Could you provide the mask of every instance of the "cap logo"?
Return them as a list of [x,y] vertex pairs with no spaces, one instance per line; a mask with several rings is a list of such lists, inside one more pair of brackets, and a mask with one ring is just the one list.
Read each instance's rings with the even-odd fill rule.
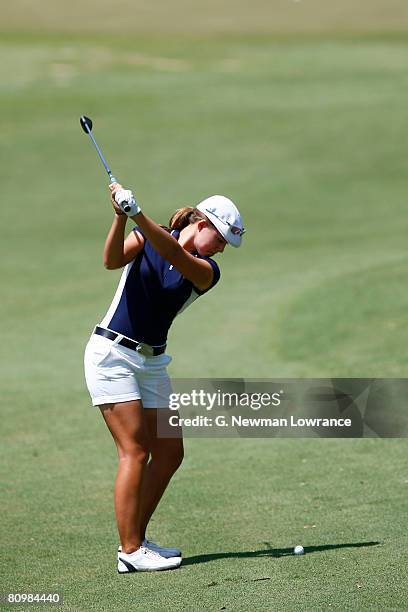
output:
[[245,228],[241,228],[232,224],[226,220],[218,216],[215,212],[211,210],[206,208],[205,211],[211,214],[219,220],[219,221],[228,226],[232,234],[241,236],[246,232]]

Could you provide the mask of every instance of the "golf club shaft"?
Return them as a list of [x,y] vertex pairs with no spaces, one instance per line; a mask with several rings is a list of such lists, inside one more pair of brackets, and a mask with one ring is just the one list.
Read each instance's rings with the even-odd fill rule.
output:
[[103,164],[105,169],[109,176],[111,185],[112,184],[117,182],[116,178],[113,175],[106,160],[105,159],[92,133],[88,126],[86,126],[87,132],[90,137]]
[[[110,180],[110,184],[117,183],[117,179],[113,175],[108,164],[101,151],[92,133],[92,121],[87,117],[83,115],[80,119],[80,124],[83,129],[90,137],[94,146],[103,165],[108,175]],[[131,208],[130,204],[126,202],[122,202],[121,206],[124,212],[130,212]]]

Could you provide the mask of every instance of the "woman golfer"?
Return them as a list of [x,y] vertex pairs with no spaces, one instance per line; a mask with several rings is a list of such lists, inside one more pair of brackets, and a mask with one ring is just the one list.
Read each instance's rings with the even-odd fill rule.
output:
[[[146,539],[147,525],[171,478],[183,460],[182,436],[166,439],[157,436],[157,411],[168,409],[171,387],[166,368],[171,359],[166,353],[167,334],[173,320],[183,309],[214,286],[220,278],[220,271],[212,256],[224,250],[227,243],[239,248],[244,230],[239,211],[230,199],[218,195],[207,198],[195,207],[178,209],[171,218],[169,232],[142,213],[131,192],[114,183],[110,188],[115,215],[104,246],[104,264],[107,269],[124,268],[116,293],[105,317],[95,328],[85,350],[85,375],[93,405],[99,407],[117,447],[119,462],[115,486],[115,511],[121,545],[118,552],[118,569],[120,573],[161,570],[178,567],[181,562],[181,551],[176,548],[165,548]],[[137,225],[125,240],[125,227],[129,216]]]

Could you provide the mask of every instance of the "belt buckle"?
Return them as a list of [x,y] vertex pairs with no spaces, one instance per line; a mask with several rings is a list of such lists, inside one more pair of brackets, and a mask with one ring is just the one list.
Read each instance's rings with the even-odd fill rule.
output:
[[136,347],[136,351],[146,356],[153,356],[154,352],[153,353],[153,348],[143,343],[137,343]]

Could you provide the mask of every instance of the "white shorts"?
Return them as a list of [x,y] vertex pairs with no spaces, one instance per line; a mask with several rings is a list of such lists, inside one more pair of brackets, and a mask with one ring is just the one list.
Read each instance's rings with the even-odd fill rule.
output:
[[84,360],[86,383],[94,406],[134,400],[141,400],[145,408],[169,408],[169,396],[172,392],[171,383],[167,371],[167,366],[171,360],[170,355],[164,354],[152,357],[146,356],[118,344],[122,336],[118,336],[114,341],[104,337],[93,334],[86,346]]

